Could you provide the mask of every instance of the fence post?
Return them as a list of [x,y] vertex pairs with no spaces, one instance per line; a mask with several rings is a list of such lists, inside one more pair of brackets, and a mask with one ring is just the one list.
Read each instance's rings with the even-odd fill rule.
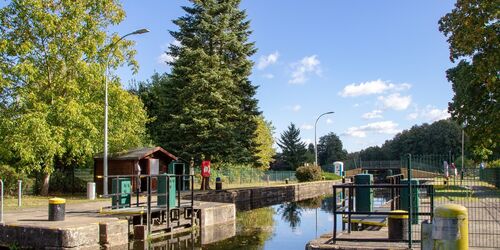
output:
[[409,206],[409,214],[408,233],[408,243],[409,249],[412,249],[412,219],[413,215],[412,202],[413,197],[412,196],[412,166],[411,159],[412,155],[408,153],[407,158],[408,156],[407,163],[407,170],[408,180],[409,200],[408,204]]
[[[151,176],[147,176],[147,227],[148,237],[151,233],[151,181]],[[167,202],[169,202],[168,200]],[[169,183],[168,184],[169,186]]]
[[18,207],[21,207],[22,205],[22,180],[18,180]]
[[334,185],[333,190],[333,225],[333,237],[334,241],[336,239],[337,229],[337,212],[336,214],[337,207],[336,196],[337,198],[336,192],[336,188]]

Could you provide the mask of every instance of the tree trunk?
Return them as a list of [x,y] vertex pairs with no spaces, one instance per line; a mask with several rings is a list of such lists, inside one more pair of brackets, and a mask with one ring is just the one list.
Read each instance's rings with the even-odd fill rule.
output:
[[50,174],[46,174],[48,173],[44,174],[43,180],[43,184],[42,185],[40,194],[43,196],[48,196],[49,188],[49,186]]

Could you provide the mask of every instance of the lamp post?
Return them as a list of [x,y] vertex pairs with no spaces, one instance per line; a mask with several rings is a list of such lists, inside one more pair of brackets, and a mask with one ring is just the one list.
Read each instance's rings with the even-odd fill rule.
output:
[[330,112],[326,112],[322,114],[319,116],[318,117],[315,122],[314,131],[314,139],[315,155],[315,164],[317,167],[318,163],[318,158],[317,147],[316,130],[318,120],[323,116],[328,114],[332,114],[335,112],[331,111]]
[[103,166],[103,173],[104,177],[103,184],[103,194],[108,196],[108,85],[107,76],[109,73],[109,59],[117,44],[126,37],[131,35],[144,34],[150,31],[147,29],[140,29],[133,32],[127,34],[121,37],[115,42],[114,42],[108,46],[108,51],[106,63],[106,71],[104,76],[105,88],[105,95],[104,118],[104,145]]

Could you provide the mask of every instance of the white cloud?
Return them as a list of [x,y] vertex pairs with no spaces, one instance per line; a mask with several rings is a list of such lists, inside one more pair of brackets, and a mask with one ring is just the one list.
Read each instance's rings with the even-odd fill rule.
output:
[[422,119],[426,121],[427,122],[433,122],[449,118],[450,116],[447,109],[440,109],[435,107],[431,105],[427,105],[424,109],[421,110],[417,107],[414,112],[407,115],[407,119],[410,120]]
[[332,124],[333,122],[333,120],[329,118],[327,118],[326,123],[328,124]]
[[271,65],[276,63],[279,57],[279,53],[277,51],[275,52],[270,54],[266,56],[261,56],[257,65],[257,67],[260,71],[261,70]]
[[404,110],[408,108],[411,103],[412,100],[411,96],[400,96],[399,92],[385,97],[383,96],[379,96],[377,100],[381,101],[385,108],[390,108],[396,110]]
[[317,58],[317,55],[313,55],[311,56],[307,56],[303,58],[298,62],[292,64],[292,67],[293,71],[291,75],[291,80],[290,78],[289,83],[294,84],[300,84],[304,83],[308,80],[307,76],[312,73],[315,73],[316,75],[320,75],[321,71],[320,66],[320,62]]
[[418,118],[419,114],[417,113],[412,113],[408,114],[407,118],[410,120],[414,120]]
[[292,111],[296,112],[300,111],[302,107],[300,106],[302,105],[297,105],[299,104],[296,105],[292,107]]
[[268,74],[264,74],[261,76],[267,79],[273,79],[274,77],[274,75],[269,73]]
[[339,94],[343,97],[353,97],[365,95],[379,94],[384,93],[388,91],[402,91],[411,88],[411,85],[407,83],[395,84],[388,82],[390,81],[385,81],[378,79],[379,80],[370,81],[358,84],[354,83],[345,86],[343,90]]
[[354,137],[358,137],[362,138],[366,137],[367,133],[372,132],[382,134],[395,134],[399,132],[398,128],[398,124],[392,121],[380,121],[382,122],[369,123],[369,124],[357,127],[351,127],[344,133],[347,135]]
[[381,114],[382,114],[382,110],[373,110],[373,111],[366,113],[362,115],[362,118],[366,119],[370,119],[383,118]]
[[307,124],[303,124],[300,128],[304,130],[311,130],[315,127],[313,125]]
[[168,63],[171,63],[175,61],[177,59],[172,56],[165,53],[162,53],[157,59],[157,63],[160,64],[168,65]]
[[170,45],[174,45],[175,46],[180,47],[181,45],[180,41],[174,39],[172,42],[166,44],[161,48],[164,52],[157,57],[157,63],[159,64],[168,65],[168,63],[171,63],[178,59],[166,53],[165,51],[169,50]]
[[450,116],[447,109],[441,109],[433,108],[431,109],[425,113],[424,117],[431,122],[432,122],[449,118]]

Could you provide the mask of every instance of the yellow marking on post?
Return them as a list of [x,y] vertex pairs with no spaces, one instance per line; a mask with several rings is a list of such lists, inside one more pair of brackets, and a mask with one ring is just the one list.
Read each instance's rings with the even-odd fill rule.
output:
[[60,204],[65,204],[66,202],[66,200],[62,198],[52,198],[50,199],[49,200],[49,204],[57,205]]
[[408,213],[407,211],[403,210],[394,210],[389,212],[392,213],[389,216],[389,218],[394,219],[407,219],[409,218]]

